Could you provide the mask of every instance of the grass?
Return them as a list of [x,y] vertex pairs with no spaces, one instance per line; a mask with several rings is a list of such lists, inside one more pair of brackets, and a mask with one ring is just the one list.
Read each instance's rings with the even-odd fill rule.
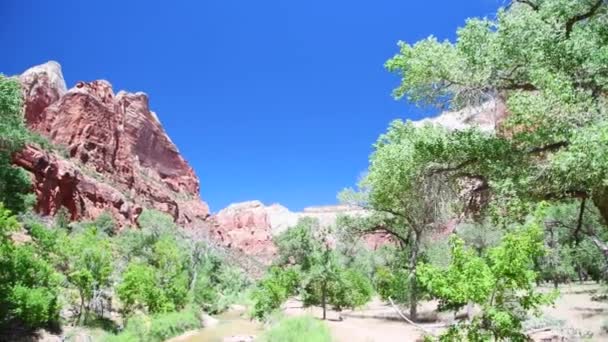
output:
[[124,331],[119,334],[106,336],[104,342],[129,342],[134,341],[161,342],[184,333],[184,332],[201,328],[201,323],[195,310],[184,310],[184,311],[161,314],[150,317],[143,315],[132,317],[129,321]]
[[285,318],[281,320],[273,326],[265,333],[261,337],[259,341],[264,342],[330,342],[332,339],[327,325],[321,321],[309,316],[301,316],[297,317]]

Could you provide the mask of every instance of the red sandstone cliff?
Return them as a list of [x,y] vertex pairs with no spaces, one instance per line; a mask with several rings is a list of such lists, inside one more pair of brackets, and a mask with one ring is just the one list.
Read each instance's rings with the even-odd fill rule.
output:
[[68,209],[73,219],[94,218],[104,211],[110,211],[120,224],[135,223],[138,215],[145,206],[171,214],[178,224],[189,226],[193,221],[206,219],[209,214],[208,206],[200,199],[198,178],[167,135],[154,112],[150,111],[148,97],[143,93],[129,93],[121,91],[115,95],[108,81],[79,82],[74,88],[66,89],[59,63],[49,62],[29,69],[19,77],[24,93],[25,117],[29,128],[47,138],[60,150],[65,150],[64,154],[46,151],[30,146],[14,156],[14,163],[33,173],[34,189],[38,199],[36,209],[43,215],[53,215],[62,205]]
[[[337,217],[341,215],[359,216],[368,215],[365,210],[344,205],[309,207],[300,212],[293,212],[279,204],[265,205],[259,201],[249,201],[245,202],[232,204],[212,217],[211,236],[222,245],[238,250],[247,254],[261,257],[265,259],[271,259],[276,250],[271,238],[298,223],[299,218],[308,217],[318,219],[320,226],[327,226],[334,225]],[[375,249],[391,240],[386,234],[370,234],[362,240],[369,248]]]

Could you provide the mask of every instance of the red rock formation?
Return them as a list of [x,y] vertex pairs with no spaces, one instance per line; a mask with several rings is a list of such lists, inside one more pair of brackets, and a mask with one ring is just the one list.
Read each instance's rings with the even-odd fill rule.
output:
[[[292,212],[278,204],[266,206],[259,201],[250,201],[230,205],[212,217],[212,228],[211,235],[218,242],[226,247],[233,248],[250,255],[254,255],[265,260],[270,260],[276,251],[272,238],[286,229],[296,224],[300,218],[309,217],[317,219],[322,226],[334,225],[338,215],[367,215],[364,210],[347,206],[323,206],[306,208],[301,212]],[[375,249],[387,243],[391,239],[385,234],[378,233],[363,237],[363,241],[370,249]]]
[[53,144],[66,149],[68,154],[66,158],[30,147],[15,156],[15,163],[30,171],[35,179],[35,191],[38,197],[37,209],[42,213],[52,215],[63,205],[69,210],[73,219],[93,218],[108,209],[122,223],[133,223],[142,207],[154,208],[171,214],[178,224],[187,225],[194,221],[207,218],[209,210],[206,204],[200,199],[198,178],[166,134],[156,115],[149,108],[148,97],[143,93],[127,93],[122,91],[115,95],[108,81],[79,82],[74,88],[66,91],[60,67],[55,61],[28,70],[19,78],[24,88],[25,116],[29,128],[48,138]]

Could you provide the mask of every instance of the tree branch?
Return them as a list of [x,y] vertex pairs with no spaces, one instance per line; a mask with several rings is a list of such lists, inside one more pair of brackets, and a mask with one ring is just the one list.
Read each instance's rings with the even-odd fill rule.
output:
[[505,90],[516,90],[535,91],[539,89],[531,83],[522,83],[518,84],[514,83],[515,84],[510,84],[503,87],[502,89]]
[[430,176],[434,175],[448,172],[457,171],[467,166],[476,162],[477,160],[478,159],[474,158],[465,161],[455,166],[438,168],[430,169],[428,175]]
[[515,3],[518,3],[525,4],[531,7],[534,11],[538,11],[539,9],[539,5],[535,3],[530,0],[514,0]]
[[580,233],[582,226],[585,208],[586,201],[586,197],[581,198],[581,203],[578,217],[577,224],[575,231],[574,230],[575,243],[577,247],[580,242]]
[[557,142],[533,148],[528,151],[529,154],[535,154],[544,152],[549,151],[555,151],[567,146],[570,144],[566,141],[559,141]]
[[566,38],[568,39],[570,36],[574,26],[577,23],[590,18],[591,17],[596,14],[599,9],[604,1],[605,0],[598,0],[587,12],[577,15],[571,18],[567,21],[565,26],[566,32]]

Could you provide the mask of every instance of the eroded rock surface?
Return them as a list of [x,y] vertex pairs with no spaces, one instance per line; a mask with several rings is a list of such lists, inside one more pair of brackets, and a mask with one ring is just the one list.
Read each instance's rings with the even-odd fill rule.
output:
[[[245,253],[267,259],[271,258],[276,251],[272,238],[297,223],[300,218],[309,217],[317,219],[321,226],[329,226],[334,224],[336,219],[340,215],[350,215],[354,216],[367,215],[365,210],[344,205],[309,207],[300,212],[293,212],[279,204],[265,205],[259,201],[249,201],[233,204],[222,210],[212,217],[212,236],[224,246],[236,249]],[[372,234],[363,239],[367,246],[374,249],[386,243],[390,239],[384,234]]]
[[47,138],[56,147],[54,152],[47,152],[31,146],[15,156],[15,163],[32,173],[38,201],[36,208],[41,214],[52,215],[62,206],[68,209],[73,219],[94,218],[104,211],[110,211],[121,224],[134,223],[143,207],[154,208],[172,215],[177,223],[186,226],[197,220],[207,219],[209,212],[208,206],[200,199],[198,178],[167,135],[157,117],[150,109],[147,95],[143,93],[114,92],[110,83],[104,80],[78,83],[67,91],[59,63],[50,62],[29,69],[19,77],[24,92],[25,118],[29,128]]

